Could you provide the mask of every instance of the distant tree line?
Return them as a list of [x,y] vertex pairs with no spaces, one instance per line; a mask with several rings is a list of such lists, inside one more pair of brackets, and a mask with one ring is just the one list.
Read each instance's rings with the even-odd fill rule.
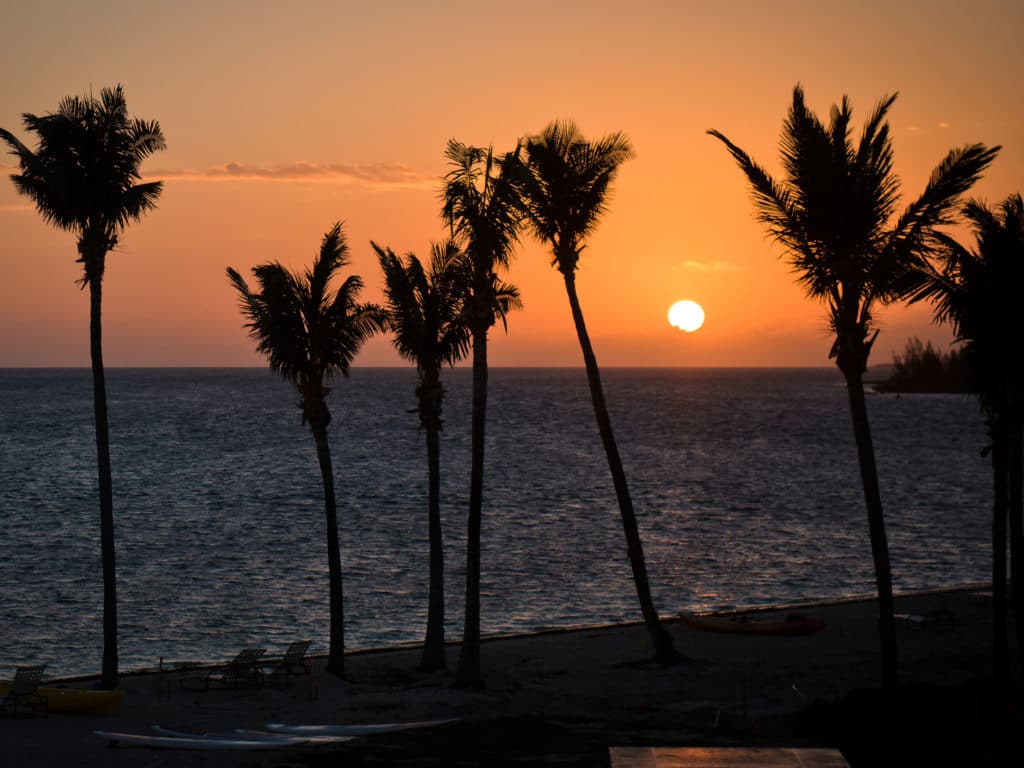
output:
[[908,340],[902,354],[894,353],[891,373],[885,380],[875,384],[874,389],[879,392],[912,393],[975,393],[977,389],[966,351],[963,347],[955,347],[944,353],[934,347],[930,341],[922,342],[917,336]]

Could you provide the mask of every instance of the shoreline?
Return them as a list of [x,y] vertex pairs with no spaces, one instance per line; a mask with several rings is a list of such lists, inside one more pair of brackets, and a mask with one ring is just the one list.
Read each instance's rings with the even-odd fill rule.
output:
[[[68,763],[86,767],[184,766],[371,765],[533,764],[574,754],[568,765],[607,765],[608,745],[727,745],[767,743],[834,747],[869,731],[844,737],[845,703],[879,688],[879,673],[876,600],[851,597],[757,610],[762,616],[796,610],[824,621],[825,630],[810,636],[759,636],[703,632],[686,626],[676,616],[662,619],[685,662],[665,668],[653,663],[649,635],[641,622],[556,629],[484,639],[481,657],[484,685],[480,690],[453,687],[460,644],[448,643],[448,671],[431,674],[417,672],[421,645],[357,650],[346,654],[346,680],[326,674],[324,655],[314,657],[312,674],[287,687],[191,691],[178,682],[190,672],[174,670],[122,673],[124,697],[120,712],[110,715],[51,715],[47,720],[0,720],[0,740],[12,766]],[[924,616],[944,610],[953,621],[935,626],[902,622],[897,626],[901,677],[910,691],[923,691],[923,704],[909,707],[912,712],[948,696],[951,701],[926,724],[936,733],[935,717],[964,715],[979,709],[978,692],[991,675],[991,603],[981,582],[959,587],[896,595],[897,612]],[[461,722],[428,731],[267,753],[170,751],[111,747],[94,730],[149,734],[152,724],[195,733],[263,728],[267,722],[323,724],[400,722],[461,717]],[[939,741],[927,731],[906,741],[917,749]],[[526,756],[517,764],[497,759],[518,750]],[[1020,664],[1013,645],[1013,671],[1019,680]],[[87,687],[95,676],[65,683]]]
[[[829,598],[809,598],[805,601],[754,606],[722,610],[687,612],[693,615],[732,617],[833,607],[876,600],[875,594],[858,594]],[[505,641],[530,639],[563,634],[644,627],[644,621],[640,620],[569,625],[564,627],[552,627],[523,632],[486,635],[481,637],[481,645]],[[970,592],[992,589],[990,580],[957,585],[916,590],[894,590],[894,600],[942,595],[949,593]],[[421,641],[405,641],[392,644],[345,650],[345,658],[419,650],[423,646]],[[99,680],[99,672],[88,674],[46,678],[46,684],[80,683]],[[126,669],[119,672],[120,677],[143,676],[166,672],[158,666]],[[218,661],[210,660],[193,660],[198,668],[212,667],[227,662],[227,658]],[[659,616],[662,622],[677,622],[681,614]],[[461,640],[447,640],[445,644],[449,649],[461,647]],[[307,655],[311,659],[323,661],[327,658],[326,652]],[[167,659],[168,667],[182,660]]]

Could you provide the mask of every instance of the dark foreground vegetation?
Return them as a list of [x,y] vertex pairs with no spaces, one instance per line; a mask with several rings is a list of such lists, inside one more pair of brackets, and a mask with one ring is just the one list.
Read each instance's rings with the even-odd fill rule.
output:
[[962,348],[953,349],[946,353],[937,350],[930,341],[924,344],[917,336],[909,339],[902,355],[898,353],[893,354],[892,371],[888,377],[875,385],[875,390],[881,392],[910,393],[972,393],[977,392]]
[[852,768],[875,766],[969,766],[976,768],[1017,764],[1024,751],[1024,691],[1018,689],[999,694],[986,679],[948,686],[925,685],[903,686],[888,697],[879,689],[860,689],[835,702],[817,701],[798,713],[750,720],[718,712],[713,708],[695,709],[684,715],[654,711],[645,715],[635,714],[624,722],[526,717],[459,723],[441,728],[376,738],[325,753],[289,756],[291,763],[317,768],[338,765],[340,756],[346,766],[610,766],[608,746],[738,746],[838,748]]

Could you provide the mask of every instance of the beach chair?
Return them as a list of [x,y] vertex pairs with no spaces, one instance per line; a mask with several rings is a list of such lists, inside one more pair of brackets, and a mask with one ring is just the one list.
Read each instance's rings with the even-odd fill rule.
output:
[[38,688],[46,665],[18,666],[15,676],[5,696],[0,702],[0,715],[7,716],[37,716],[46,717],[48,709],[47,697],[39,694]]
[[263,674],[258,662],[265,653],[265,649],[255,648],[245,648],[240,651],[235,658],[226,664],[211,669],[202,675],[196,675],[184,678],[180,682],[180,688],[192,690],[207,690],[213,685],[220,687],[229,687],[234,689],[245,688],[257,688],[263,686]]
[[293,641],[288,647],[282,659],[266,671],[266,679],[273,683],[289,685],[292,677],[302,675],[309,675],[311,671],[311,661],[307,658],[306,653],[312,641],[307,640]]

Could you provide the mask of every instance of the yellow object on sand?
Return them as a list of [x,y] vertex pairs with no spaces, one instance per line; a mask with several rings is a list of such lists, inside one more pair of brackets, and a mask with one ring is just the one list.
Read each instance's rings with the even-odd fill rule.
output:
[[[119,711],[124,694],[123,689],[106,690],[48,687],[41,687],[37,689],[38,695],[47,697],[47,709],[50,714],[110,714]],[[0,697],[5,695],[11,683],[3,680],[0,684]]]

